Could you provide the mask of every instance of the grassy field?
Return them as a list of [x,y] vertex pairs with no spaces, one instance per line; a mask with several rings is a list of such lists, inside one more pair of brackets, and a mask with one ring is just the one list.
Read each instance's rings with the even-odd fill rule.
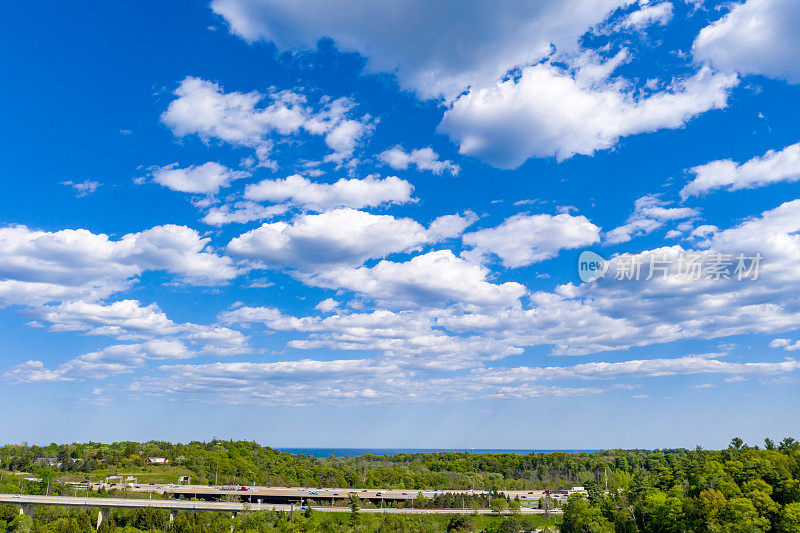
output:
[[79,482],[88,479],[94,482],[100,482],[109,476],[123,476],[124,479],[130,476],[137,478],[138,484],[177,484],[180,477],[189,475],[195,477],[189,469],[180,466],[162,465],[157,466],[153,465],[125,468],[108,468],[95,470],[90,473],[71,473],[59,475],[56,479],[63,482]]

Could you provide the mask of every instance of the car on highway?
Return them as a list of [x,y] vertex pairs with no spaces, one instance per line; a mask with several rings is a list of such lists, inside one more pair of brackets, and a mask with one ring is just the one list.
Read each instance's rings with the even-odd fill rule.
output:
[[367,492],[367,489],[364,489],[360,492],[364,493]]
[[247,487],[243,486],[242,485],[239,489],[239,491],[248,491],[249,489]]
[[316,490],[310,490],[309,493],[311,495],[317,495],[318,493],[318,491]]

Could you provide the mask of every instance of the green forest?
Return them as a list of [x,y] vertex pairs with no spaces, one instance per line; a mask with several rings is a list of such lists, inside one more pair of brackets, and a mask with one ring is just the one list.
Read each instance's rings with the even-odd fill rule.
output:
[[[726,449],[611,450],[592,452],[528,454],[410,453],[322,459],[285,453],[250,442],[217,440],[179,444],[156,442],[91,443],[43,446],[11,445],[0,447],[0,491],[7,492],[70,494],[63,481],[99,480],[111,474],[137,474],[140,483],[175,483],[179,475],[192,475],[192,483],[225,483],[364,488],[430,488],[507,490],[560,489],[581,485],[587,489],[588,498],[573,494],[557,523],[563,533],[646,532],[761,532],[800,533],[800,444],[791,438],[750,445],[735,437]],[[213,513],[179,514],[170,531],[230,531],[232,524],[236,531],[520,531],[546,527],[542,516],[409,516],[311,511],[294,513],[270,512],[244,513],[234,519]],[[19,516],[13,506],[3,506],[0,523],[14,531],[70,532],[93,529],[91,511],[48,509],[33,520]],[[115,513],[106,528],[117,531],[166,531],[166,512],[151,510]],[[145,465],[145,457],[165,457],[169,465]],[[24,482],[20,472],[32,472],[40,482]],[[42,464],[41,458],[55,458],[59,467]]]

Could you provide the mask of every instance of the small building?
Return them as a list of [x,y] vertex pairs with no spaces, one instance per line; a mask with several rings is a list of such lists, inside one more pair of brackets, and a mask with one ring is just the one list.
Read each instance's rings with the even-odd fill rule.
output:
[[145,458],[145,464],[163,465],[168,463],[168,462],[165,458],[161,457],[149,457]]
[[59,466],[60,464],[57,458],[36,458],[34,463],[50,465],[51,466]]

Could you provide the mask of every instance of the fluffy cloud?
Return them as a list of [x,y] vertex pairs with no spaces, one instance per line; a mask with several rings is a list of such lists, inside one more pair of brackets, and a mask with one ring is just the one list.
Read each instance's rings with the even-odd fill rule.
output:
[[331,298],[326,298],[328,299],[323,300],[315,306],[315,309],[319,310],[324,313],[328,313],[334,310],[338,307],[339,303],[338,301]]
[[113,240],[104,234],[94,234],[84,229],[50,232],[33,230],[23,226],[0,227],[0,296],[11,302],[29,305],[53,300],[90,298],[95,300],[127,287],[129,280],[148,270],[161,270],[174,274],[185,282],[195,284],[217,284],[226,282],[239,274],[230,258],[220,256],[208,250],[209,238],[203,238],[194,230],[183,226],[165,225],[122,236],[119,240]]
[[143,307],[137,300],[122,300],[108,304],[78,301],[67,302],[35,308],[31,312],[42,322],[50,324],[50,329],[54,331],[75,331],[98,336],[110,336],[123,341],[162,340],[178,340],[195,346],[199,353],[226,355],[249,351],[248,338],[238,331],[219,325],[202,325],[191,323],[175,323],[154,303]]
[[192,355],[183,344],[177,341],[155,340],[140,344],[115,345],[79,356],[60,365],[54,369],[47,369],[41,361],[31,360],[15,366],[3,375],[7,379],[22,383],[65,381],[80,381],[88,379],[104,379],[131,372],[142,367],[149,360],[178,359],[189,357]]
[[466,255],[480,260],[480,256],[490,253],[497,255],[507,267],[515,268],[525,266],[554,257],[563,249],[572,249],[596,243],[599,239],[600,228],[590,222],[586,217],[561,214],[553,216],[544,214],[534,215],[521,214],[510,217],[497,227],[469,233],[463,236],[463,243],[475,248]]
[[641,30],[646,27],[656,24],[664,26],[673,18],[673,6],[671,2],[666,1],[651,5],[646,5],[628,15],[619,23],[618,28],[627,29]]
[[393,176],[382,179],[371,176],[364,179],[342,179],[330,184],[313,182],[299,175],[293,175],[284,179],[266,180],[246,186],[244,195],[246,199],[254,201],[266,201],[274,203],[289,203],[309,210],[324,211],[339,207],[361,208],[368,207],[375,207],[385,204],[402,204],[412,201],[411,195],[414,187],[407,181]]
[[[645,359],[616,362],[595,362],[556,367],[484,368],[485,362],[516,353],[529,346],[551,345],[555,354],[583,354],[692,339],[712,339],[735,335],[796,330],[800,325],[800,307],[795,300],[798,288],[795,272],[800,256],[800,200],[786,203],[727,230],[714,232],[693,251],[676,246],[611,258],[611,274],[621,263],[635,258],[645,267],[652,257],[670,264],[665,275],[646,280],[646,269],[640,281],[615,280],[612,275],[593,283],[560,285],[555,292],[536,292],[530,296],[529,305],[512,304],[519,296],[512,284],[492,285],[481,271],[467,272],[451,252],[433,252],[404,263],[383,261],[374,267],[330,269],[312,282],[361,292],[387,306],[398,303],[399,311],[380,310],[364,313],[338,310],[331,316],[292,317],[272,308],[237,308],[219,317],[223,323],[261,323],[273,330],[294,332],[304,337],[290,340],[287,347],[307,350],[374,351],[403,368],[417,372],[472,368],[469,377],[449,377],[444,380],[460,390],[470,390],[478,397],[530,397],[543,380],[627,379],[675,375],[716,374],[733,381],[748,376],[775,376],[800,370],[800,363],[790,360],[773,362],[726,360],[719,354],[692,355],[671,359]],[[758,281],[730,279],[688,279],[676,270],[681,253],[712,255],[740,251],[765,255]],[[379,379],[369,385],[381,402],[395,398],[393,387]],[[409,389],[424,388],[435,398],[438,381],[422,379],[407,383]],[[772,344],[782,349],[797,344],[782,338]]]
[[372,403],[451,401],[499,398],[524,399],[599,394],[631,386],[617,383],[602,386],[559,386],[545,385],[540,382],[601,380],[605,383],[618,378],[656,378],[675,375],[727,375],[726,382],[736,382],[747,376],[772,376],[789,374],[800,370],[800,363],[793,360],[778,362],[732,362],[720,360],[721,354],[701,354],[674,358],[588,363],[569,366],[492,368],[477,368],[467,373],[451,373],[441,376],[415,370],[387,359],[346,359],[323,361],[307,359],[266,363],[220,363],[196,365],[165,365],[160,368],[166,377],[146,377],[135,382],[132,387],[135,392],[156,395],[189,395],[194,399],[212,403],[283,405],[344,405]]
[[592,387],[563,387],[528,385],[513,388],[484,383],[469,374],[443,378],[417,375],[392,362],[357,359],[322,361],[304,359],[300,361],[268,363],[222,363],[199,365],[165,365],[160,368],[167,377],[147,377],[136,381],[132,387],[134,391],[158,396],[178,394],[189,395],[198,400],[213,403],[280,405],[346,405],[385,402],[422,402],[493,398],[516,398],[559,397],[601,393],[603,389]]
[[[530,308],[518,308],[489,313],[478,312],[461,314],[449,312],[437,318],[437,325],[451,332],[473,333],[479,330],[484,337],[504,341],[511,346],[553,345],[555,354],[582,354],[690,339],[708,339],[752,333],[774,333],[800,328],[800,309],[795,296],[799,288],[795,273],[800,257],[800,200],[794,200],[724,231],[718,231],[692,249],[673,246],[612,257],[607,277],[592,283],[560,285],[554,292],[537,292],[531,295]],[[681,261],[695,255],[703,262],[713,261],[720,254],[728,254],[730,279],[715,279],[704,274],[696,279],[680,269]],[[761,253],[762,259],[757,280],[737,278],[738,253],[751,257]],[[624,266],[641,264],[640,281],[616,279],[615,273]],[[667,272],[657,271],[651,279],[647,279],[651,260],[657,265],[667,265]]]
[[[359,267],[345,262],[297,275],[311,285],[356,292],[385,308],[369,312],[352,312],[324,305],[330,314],[304,317],[286,315],[274,308],[238,307],[218,317],[222,324],[261,323],[273,330],[296,333],[286,347],[299,350],[373,351],[410,372],[453,371],[478,367],[491,360],[519,353],[526,347],[551,345],[556,354],[583,354],[692,339],[710,339],[750,333],[776,333],[800,328],[800,307],[797,303],[796,265],[800,259],[800,200],[786,203],[727,230],[716,231],[690,251],[677,246],[645,251],[634,256],[645,266],[652,257],[671,260],[667,274],[648,280],[630,281],[607,278],[581,285],[563,284],[553,292],[537,292],[522,300],[526,289],[517,283],[493,283],[487,269],[459,258],[447,250],[427,253],[405,261],[381,261],[373,266]],[[607,379],[679,374],[715,373],[733,378],[750,375],[774,375],[796,371],[797,362],[735,362],[705,355],[674,359],[582,364],[571,367],[523,367],[518,374],[527,378],[516,383],[507,376],[501,388],[504,369],[474,369],[469,380],[448,376],[454,388],[467,387],[486,397],[527,397],[531,394],[560,394],[542,389],[537,382],[558,379]],[[223,338],[236,331],[226,326],[192,327],[167,320],[156,306],[143,307],[132,301],[108,305],[58,305],[36,318],[55,327],[90,333],[147,338],[145,334],[156,334],[187,346],[186,352],[174,351],[169,357],[189,356],[203,349],[205,338]],[[763,253],[764,259],[758,281],[685,279],[677,272],[678,256],[686,252],[703,254],[732,253]],[[102,367],[94,374],[90,363],[109,363],[105,355],[89,357],[84,372],[32,365],[14,371],[32,375],[8,379],[84,379],[77,377],[142,368],[135,350],[132,363],[119,367]],[[344,385],[346,378],[331,381],[317,380],[302,391],[324,390],[339,399],[358,390]],[[393,401],[395,388],[380,378],[368,384],[354,378],[353,385],[368,386],[375,401]],[[405,380],[408,387],[437,391],[434,379]],[[167,370],[169,379],[176,379],[175,391],[196,381]],[[147,384],[162,383],[161,377],[136,381],[144,391],[152,391]],[[242,387],[231,386],[230,394],[247,394],[251,386],[247,380]],[[613,257],[611,272],[631,255]],[[261,392],[270,388],[252,385]],[[157,356],[148,354],[144,362]]]
[[326,155],[324,160],[338,163],[350,158],[352,156],[356,146],[361,139],[371,134],[374,130],[374,123],[370,122],[368,117],[364,121],[348,120],[343,120],[334,126],[325,136],[325,144],[334,151],[333,153]]
[[292,348],[305,350],[322,348],[339,351],[377,352],[408,367],[451,370],[470,367],[487,360],[497,359],[520,353],[522,349],[480,334],[451,335],[437,325],[435,309],[412,310],[408,309],[394,311],[383,309],[370,312],[360,312],[348,313],[338,309],[335,315],[323,317],[316,316],[296,317],[284,314],[278,309],[266,307],[241,307],[221,314],[219,318],[223,323],[244,324],[262,324],[270,329],[278,331],[292,331],[309,335],[303,339],[291,339],[286,345]]
[[729,13],[700,32],[693,45],[693,53],[696,60],[709,62],[719,69],[747,74],[758,74],[786,80],[792,83],[800,83],[800,64],[797,60],[796,50],[800,49],[800,4],[793,0],[747,0],[746,2],[735,4]]
[[[513,283],[497,284],[490,282],[487,271],[446,251],[428,253],[406,262],[382,261],[373,267],[336,266],[302,278],[307,283],[333,289],[352,290],[396,310],[348,315],[296,318],[272,309],[240,308],[219,319],[225,322],[262,322],[272,329],[305,333],[309,337],[292,340],[289,347],[302,349],[375,350],[393,358],[440,368],[462,368],[480,361],[510,354],[531,346],[552,346],[554,354],[584,354],[691,339],[709,339],[752,333],[774,333],[800,328],[800,308],[796,300],[798,287],[795,271],[800,258],[800,200],[789,202],[729,229],[710,233],[693,250],[675,246],[612,257],[607,277],[592,283],[559,285],[554,292],[534,292],[527,301],[519,301],[526,288]],[[682,257],[696,253],[705,261],[719,253],[731,254],[731,279],[692,279],[677,269]],[[736,254],[763,255],[758,280],[738,280],[735,274]],[[618,280],[613,276],[623,263],[635,261],[642,265],[640,281]],[[650,260],[669,265],[667,272],[646,279]]]
[[172,190],[189,193],[204,194],[217,194],[221,188],[228,187],[233,180],[249,176],[248,172],[232,170],[215,162],[209,162],[202,165],[181,168],[175,163],[155,169],[152,173],[153,181]]
[[142,341],[134,344],[117,344],[73,358],[52,369],[47,369],[41,361],[31,360],[13,367],[5,375],[6,379],[21,382],[70,381],[92,379],[104,379],[144,368],[149,361],[171,359],[184,359],[202,355],[222,356],[246,353],[252,351],[248,345],[248,338],[238,331],[222,325],[201,325],[190,323],[175,323],[164,314],[156,304],[142,306],[136,300],[124,300],[108,304],[75,301],[35,308],[30,311],[44,323],[49,323],[52,331],[74,331],[96,336],[109,336],[126,341]]
[[85,180],[81,182],[76,182],[69,180],[60,183],[63,185],[71,187],[75,192],[76,197],[81,198],[93,194],[102,184],[99,182],[91,180]]
[[336,100],[322,99],[321,109],[315,110],[310,107],[305,96],[291,91],[274,92],[268,95],[256,92],[225,92],[215,83],[187,76],[175,91],[176,99],[171,102],[161,119],[178,137],[195,134],[205,141],[216,139],[235,145],[253,148],[262,165],[272,166],[268,159],[272,146],[271,134],[286,136],[303,131],[312,135],[324,135],[326,144],[334,150],[333,159],[339,161],[351,156],[353,149],[360,138],[371,132],[372,126],[368,116],[359,121],[346,117],[355,104],[345,97]]
[[792,360],[777,362],[749,362],[739,363],[720,360],[720,354],[704,354],[672,358],[666,358],[643,360],[632,360],[612,363],[604,362],[585,363],[572,366],[550,367],[524,367],[504,369],[491,369],[475,371],[485,383],[508,384],[538,380],[575,379],[605,379],[623,377],[659,377],[675,375],[708,374],[735,375],[739,376],[748,375],[765,376],[789,373],[800,370],[800,362]]
[[448,160],[440,160],[438,154],[429,147],[420,149],[416,149],[409,152],[404,151],[401,146],[396,146],[379,154],[378,159],[392,168],[396,170],[405,170],[412,164],[420,170],[427,170],[439,175],[448,171],[451,175],[456,176],[460,171],[460,166]]
[[428,232],[431,241],[439,241],[460,235],[464,232],[464,230],[478,220],[478,216],[473,211],[467,211],[462,214],[448,215],[440,216],[433,220],[429,227]]
[[[607,68],[601,64],[590,64],[584,61],[584,65],[570,71],[546,62],[524,68],[519,77],[502,81],[491,87],[473,90],[458,98],[444,117],[438,129],[459,144],[460,153],[477,157],[495,166],[508,169],[518,167],[529,158],[554,156],[560,161],[578,154],[588,155],[614,146],[621,137],[668,128],[679,128],[692,118],[711,109],[725,107],[729,90],[737,83],[737,76],[718,74],[705,67],[692,77],[674,81],[669,89],[642,96],[619,80],[598,79],[596,74],[589,71]],[[613,67],[623,59],[619,56],[611,61]]]
[[700,196],[714,189],[723,188],[730,191],[764,186],[779,182],[793,182],[800,179],[800,142],[787,147],[780,151],[770,150],[762,156],[752,158],[744,163],[739,164],[729,159],[714,161],[689,169],[696,177],[680,190],[681,198],[685,199],[691,196]]
[[[315,48],[320,38],[332,38],[341,50],[355,50],[367,58],[367,69],[394,73],[402,86],[416,91],[422,98],[444,97],[452,105],[438,129],[460,145],[460,153],[475,156],[499,168],[515,168],[529,158],[555,156],[560,159],[610,148],[622,137],[667,128],[677,128],[704,111],[725,106],[729,89],[736,84],[736,77],[701,69],[695,76],[674,81],[669,89],[646,96],[616,80],[587,82],[586,72],[608,70],[608,66],[585,65],[583,75],[540,62],[552,54],[554,46],[561,59],[579,54],[578,38],[618,9],[632,4],[629,0],[574,0],[517,2],[500,10],[490,1],[472,2],[468,11],[459,2],[424,6],[412,0],[386,5],[382,2],[348,8],[340,5],[321,8],[316,3],[304,1],[288,3],[275,0],[213,0],[212,9],[226,19],[232,32],[249,41],[270,40],[283,50]],[[669,20],[672,3],[664,2],[634,12],[623,22],[632,28]]]
[[141,334],[148,336],[174,334],[179,327],[163,313],[156,304],[141,306],[137,300],[121,300],[107,305],[84,301],[65,302],[57,306],[45,306],[38,310],[40,319],[53,324],[51,329],[55,331],[85,331],[95,335],[123,335],[131,337]]
[[489,273],[488,269],[457,257],[449,250],[440,250],[417,256],[405,262],[382,261],[373,267],[350,268],[346,267],[328,269],[308,277],[305,281],[319,286],[356,291],[392,306],[439,305],[453,303],[477,306],[515,306],[526,291],[520,283],[509,282],[497,285],[487,281]]
[[781,348],[787,351],[793,351],[800,350],[800,340],[792,342],[790,339],[781,338],[777,338],[770,342],[769,346],[772,348]]
[[242,224],[257,220],[271,219],[285,213],[289,210],[289,206],[281,204],[266,206],[250,201],[240,201],[230,204],[226,204],[209,209],[202,221],[207,224],[215,226],[220,226],[232,223],[238,223]]
[[471,2],[469,11],[460,2],[426,3],[412,0],[322,5],[310,0],[287,2],[276,0],[213,0],[212,9],[227,20],[231,31],[249,41],[266,40],[274,42],[280,50],[299,49],[314,49],[321,38],[332,38],[339,49],[358,52],[366,57],[368,70],[395,73],[402,87],[414,90],[424,98],[454,97],[469,86],[484,86],[492,83],[514,68],[534,63],[549,54],[553,45],[562,50],[575,49],[578,38],[592,26],[601,22],[616,8],[628,4],[630,0],[548,0],[535,2],[515,1],[501,9],[492,1]]
[[290,223],[281,222],[267,223],[232,240],[228,245],[228,251],[236,255],[256,260],[267,266],[289,267],[312,272],[335,264],[359,265],[369,258],[380,258],[392,253],[414,250],[427,243],[456,235],[442,235],[436,221],[430,226],[437,231],[432,233],[415,221],[407,218],[397,218],[387,215],[376,215],[347,208],[343,208],[320,214],[299,216]]
[[636,200],[634,212],[627,220],[624,225],[608,231],[605,235],[605,243],[610,244],[616,244],[630,241],[634,237],[649,234],[663,226],[665,222],[695,217],[700,213],[696,209],[684,207],[678,208],[665,206],[669,205],[656,195],[647,195]]

